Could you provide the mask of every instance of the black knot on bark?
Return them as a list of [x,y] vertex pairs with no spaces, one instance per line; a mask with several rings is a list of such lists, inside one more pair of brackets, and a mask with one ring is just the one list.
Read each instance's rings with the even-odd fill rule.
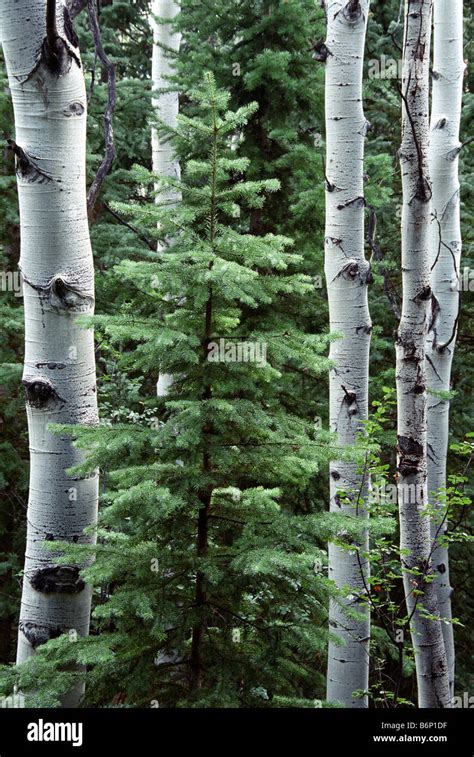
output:
[[362,16],[362,9],[359,0],[349,0],[344,9],[343,14],[346,19],[352,23],[357,22]]
[[430,201],[432,196],[432,189],[430,183],[424,175],[418,178],[415,196],[420,202],[426,203]]
[[26,378],[22,381],[25,391],[26,401],[29,406],[38,409],[43,409],[53,402],[57,401],[59,398],[53,384],[47,378]]
[[430,285],[426,285],[418,292],[413,301],[418,304],[422,302],[430,300],[432,297],[432,290]]
[[446,571],[446,566],[444,563],[440,563],[442,564],[437,565],[437,570],[440,572],[438,573],[444,574]]
[[420,356],[416,346],[412,339],[409,338],[405,333],[402,335],[399,330],[396,333],[396,343],[397,347],[401,347],[403,349],[403,353],[402,358],[404,362],[409,362],[416,363],[420,361]]
[[423,448],[421,444],[417,441],[411,437],[402,436],[398,436],[398,449],[401,454],[406,454],[414,456],[421,457],[423,453]]
[[359,272],[359,266],[357,261],[351,261],[345,265],[340,274],[347,280],[354,279],[358,276]]
[[444,129],[447,124],[447,119],[445,118],[441,118],[436,124],[434,128],[437,129]]
[[46,0],[46,36],[43,41],[41,53],[41,62],[47,68],[49,72],[58,77],[67,74],[70,69],[72,60],[75,60],[78,66],[81,66],[80,58],[75,51],[78,46],[78,39],[73,27],[66,5],[62,4],[63,20],[63,29],[65,40],[58,32],[56,13],[57,13],[56,0]]
[[372,280],[371,265],[366,261],[359,261],[352,259],[345,264],[338,273],[333,280],[337,279],[340,275],[347,281],[354,281],[358,279],[360,285],[368,285]]
[[68,46],[60,36],[56,34],[55,36],[47,37],[43,41],[41,57],[43,63],[50,73],[58,77],[65,74],[69,71],[71,63]]
[[347,390],[344,386],[340,386],[344,392],[343,404],[345,404],[347,410],[347,414],[350,416],[356,415],[358,411],[357,394],[352,390]]
[[63,110],[63,114],[67,117],[74,117],[72,116],[78,117],[84,114],[85,108],[82,102],[78,101],[74,101]]
[[332,54],[327,46],[323,40],[320,40],[313,43],[311,48],[313,52],[312,59],[320,62],[326,62],[328,56]]
[[50,639],[57,638],[66,630],[59,626],[46,626],[27,621],[28,622],[20,622],[19,627],[20,630],[34,649],[50,640]]
[[49,297],[51,305],[58,310],[74,311],[75,312],[88,310],[93,304],[93,297],[82,292],[79,287],[67,281],[63,275],[59,274],[51,280],[49,287],[50,297]]
[[15,159],[15,171],[18,178],[29,183],[43,183],[51,181],[52,177],[38,166],[34,157],[30,155],[13,140],[8,138],[7,142],[10,150],[14,153]]
[[334,480],[338,480],[341,478],[341,474],[337,471],[336,470],[332,470],[330,474],[333,479]]
[[30,579],[30,584],[35,590],[45,594],[76,594],[82,591],[85,587],[85,583],[79,574],[79,568],[76,566],[57,566],[42,569],[36,572]]
[[398,471],[402,477],[413,475],[419,472],[421,463],[423,458],[423,447],[421,444],[411,437],[403,436],[398,436],[398,442],[397,449],[399,457]]

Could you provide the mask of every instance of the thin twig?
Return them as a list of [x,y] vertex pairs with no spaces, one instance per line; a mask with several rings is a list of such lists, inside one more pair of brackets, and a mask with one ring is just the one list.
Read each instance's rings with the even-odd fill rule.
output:
[[151,241],[144,235],[135,227],[126,221],[103,200],[103,204],[106,210],[120,223],[126,227],[139,237],[152,251],[156,252],[156,247],[152,241]]
[[108,90],[108,99],[104,117],[105,154],[96,176],[89,190],[87,201],[88,214],[90,214],[96,202],[102,183],[109,172],[115,157],[115,150],[113,130],[113,116],[115,108],[116,98],[116,72],[115,65],[110,61],[103,48],[101,34],[94,0],[87,0],[88,14],[95,47],[96,54],[106,69],[107,70]]

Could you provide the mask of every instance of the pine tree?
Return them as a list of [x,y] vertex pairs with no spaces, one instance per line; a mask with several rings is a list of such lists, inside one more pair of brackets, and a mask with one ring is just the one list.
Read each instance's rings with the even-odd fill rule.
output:
[[[312,0],[289,0],[285,2],[270,0],[244,0],[238,4],[230,0],[214,0],[206,4],[183,0],[176,27],[183,34],[182,53],[176,61],[176,84],[181,94],[182,111],[192,115],[192,105],[185,93],[197,84],[203,70],[212,70],[218,84],[230,92],[232,108],[239,108],[256,99],[260,108],[250,118],[244,133],[235,137],[240,154],[249,159],[248,179],[276,177],[280,183],[280,192],[272,194],[262,208],[255,208],[241,218],[252,234],[281,233],[290,235],[301,258],[301,271],[313,277],[314,289],[292,314],[300,327],[311,334],[327,330],[327,308],[323,262],[324,232],[324,172],[323,163],[324,139],[324,67],[317,61],[314,47],[324,32],[324,13]],[[299,414],[304,406],[307,418],[328,428],[328,414],[323,387],[328,384],[325,376],[317,382],[309,381],[305,375],[288,368],[285,372],[287,402]],[[327,497],[327,479],[320,476],[294,504],[296,511],[312,510]],[[288,303],[282,303],[283,311],[288,308]]]
[[[114,272],[128,283],[130,296],[118,316],[97,316],[97,326],[120,351],[120,369],[144,376],[161,364],[176,377],[167,397],[142,396],[142,414],[132,423],[107,424],[98,429],[73,429],[78,445],[92,451],[82,473],[99,465],[109,470],[95,563],[84,572],[89,581],[109,587],[94,612],[100,635],[71,644],[67,638],[53,640],[28,665],[17,671],[23,691],[40,679],[42,694],[31,701],[48,703],[80,673],[63,671],[71,661],[90,664],[88,702],[104,703],[117,693],[126,704],[173,706],[279,706],[288,703],[312,706],[315,694],[322,694],[322,677],[314,673],[314,655],[323,653],[327,633],[324,628],[329,583],[323,572],[324,551],[318,546],[341,522],[329,523],[329,515],[295,515],[287,508],[287,493],[302,490],[330,453],[323,433],[285,408],[281,366],[289,363],[315,377],[328,368],[325,338],[306,336],[276,309],[274,318],[259,306],[285,299],[296,302],[312,287],[309,279],[295,272],[300,256],[290,251],[290,240],[278,235],[252,236],[243,228],[235,211],[240,206],[261,207],[267,194],[279,190],[276,180],[248,181],[243,176],[249,163],[230,147],[235,130],[243,128],[257,105],[227,111],[229,96],[216,88],[212,76],[207,74],[204,89],[194,94],[201,115],[180,118],[177,140],[180,154],[188,153],[182,180],[160,177],[159,193],[178,188],[184,200],[176,208],[150,201],[116,207],[151,237],[173,240],[164,256],[144,252],[143,261],[123,261]],[[137,168],[140,186],[150,186],[159,178]],[[253,320],[243,316],[244,308],[255,311]],[[62,669],[53,676],[49,659]]]

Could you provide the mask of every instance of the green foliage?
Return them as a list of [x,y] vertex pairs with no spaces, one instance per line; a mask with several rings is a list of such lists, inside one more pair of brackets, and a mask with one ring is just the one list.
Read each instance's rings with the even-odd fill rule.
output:
[[[162,179],[157,195],[151,169],[150,129],[156,121],[151,109],[149,1],[117,2],[101,7],[100,22],[105,49],[117,68],[117,104],[114,122],[116,158],[90,219],[96,269],[98,389],[102,426],[73,431],[78,443],[91,453],[80,473],[99,465],[103,489],[95,562],[84,571],[94,584],[94,614],[90,639],[63,636],[46,644],[22,670],[20,683],[34,706],[56,705],[77,677],[89,680],[85,704],[104,706],[202,706],[313,707],[324,699],[327,598],[335,590],[324,576],[326,540],[331,537],[350,550],[359,533],[356,519],[327,516],[329,457],[338,455],[327,434],[327,343],[327,311],[323,271],[324,221],[324,66],[312,59],[312,43],[324,37],[324,13],[314,0],[210,0],[205,3],[184,0],[176,25],[184,34],[173,86],[180,90],[181,127],[172,137],[183,168],[181,206],[169,209],[159,201],[168,181]],[[369,602],[372,610],[370,698],[374,707],[409,707],[415,696],[413,654],[409,641],[397,645],[395,632],[406,629],[396,522],[396,498],[376,495],[395,485],[394,331],[398,323],[389,300],[400,302],[400,177],[398,163],[400,107],[397,79],[365,78],[364,107],[372,127],[366,142],[367,218],[376,221],[375,244],[366,244],[373,275],[369,299],[373,323],[370,390],[375,409],[357,448],[344,453],[369,462],[372,480]],[[26,421],[20,389],[22,325],[21,298],[2,290],[0,364],[0,662],[12,661],[27,479]],[[465,434],[472,426],[472,292],[464,294],[450,395],[452,442],[448,461],[449,481],[443,496],[451,524],[450,553],[454,616],[473,617],[472,513],[471,438]],[[86,11],[76,20],[88,90],[88,178],[91,182],[104,153],[103,118],[108,86],[106,73],[95,59]],[[398,0],[371,3],[366,57],[368,66],[383,55],[399,60],[402,37]],[[0,180],[2,269],[15,272],[19,255],[19,226],[12,155],[7,152]],[[464,266],[472,268],[473,189],[472,145],[466,144],[460,155]],[[209,342],[222,338],[232,343],[266,344],[266,362],[207,362]],[[458,691],[472,689],[470,627],[456,624]],[[5,137],[13,133],[11,106],[3,70],[0,83],[0,125]],[[471,133],[474,110],[471,79],[467,76],[462,125],[462,141]],[[198,553],[199,513],[208,508],[207,553]],[[204,685],[196,687],[196,654],[192,647],[200,627]],[[169,396],[156,397],[158,372],[174,375]],[[2,690],[10,692],[21,671],[8,667],[2,674]],[[67,548],[64,560],[87,561],[87,549]],[[218,87],[201,88],[203,71],[212,71]],[[209,603],[197,602],[198,575],[202,580]],[[472,38],[473,14],[466,6],[466,39]],[[212,329],[206,333],[206,311],[211,301]],[[68,669],[77,661],[87,666],[85,673]],[[169,247],[160,257],[155,251],[158,240]]]
[[[127,372],[133,365],[146,375],[162,370],[173,375],[173,384],[166,398],[139,393],[144,414],[130,422],[109,421],[98,429],[73,429],[78,445],[90,450],[86,467],[107,469],[94,563],[82,572],[93,585],[103,587],[94,611],[95,634],[85,641],[54,640],[40,648],[34,659],[17,669],[18,683],[33,705],[54,701],[76,675],[90,681],[86,703],[104,705],[119,691],[128,705],[145,706],[158,699],[160,706],[274,706],[291,691],[309,706],[315,697],[323,698],[323,677],[314,664],[315,654],[322,657],[326,642],[326,603],[332,587],[319,566],[325,563],[324,542],[334,529],[327,514],[294,515],[288,499],[304,489],[330,456],[327,434],[284,406],[282,372],[287,363],[316,376],[328,370],[327,341],[298,331],[280,316],[282,299],[299,304],[312,285],[297,269],[300,261],[288,238],[272,234],[258,237],[249,234],[232,211],[235,205],[257,207],[280,186],[275,180],[246,180],[246,164],[231,147],[234,130],[243,128],[257,107],[253,104],[229,112],[228,95],[215,87],[213,75],[207,74],[204,88],[193,92],[196,115],[180,118],[179,137],[192,140],[194,157],[185,164],[181,182],[153,176],[138,168],[135,176],[149,192],[149,202],[114,206],[142,231],[168,245],[164,253],[118,264],[114,271],[127,286],[128,300],[116,315],[97,317],[97,328],[112,344],[119,369]],[[218,341],[265,347],[264,361],[212,361],[211,351]],[[184,198],[176,208],[160,202],[160,195],[173,182]],[[83,562],[88,547],[69,548],[62,560]],[[89,666],[86,674],[61,671],[73,662]],[[151,421],[146,410],[157,412]]]

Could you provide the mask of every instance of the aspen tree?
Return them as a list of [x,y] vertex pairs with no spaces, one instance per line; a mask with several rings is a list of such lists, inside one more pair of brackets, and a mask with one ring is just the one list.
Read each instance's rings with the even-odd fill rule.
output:
[[[460,269],[462,244],[460,218],[460,194],[458,156],[461,147],[459,139],[464,70],[463,47],[463,0],[434,0],[433,72],[431,124],[429,161],[432,184],[432,220],[430,228],[429,249],[433,302],[431,326],[427,342],[426,368],[428,388],[437,392],[449,392],[451,383],[451,369],[456,339],[460,299]],[[433,554],[439,607],[447,658],[451,696],[454,692],[454,672],[455,656],[451,606],[451,589],[449,575],[448,549],[439,539],[446,534],[447,524],[443,518],[446,505],[439,495],[446,487],[446,469],[449,433],[449,398],[435,394],[428,397],[427,418],[428,438],[428,493],[431,505],[439,511],[439,516],[433,519],[431,531],[432,539],[436,544]]]
[[[171,21],[179,12],[179,4],[173,0],[153,0],[152,5],[153,48],[152,57],[152,84],[155,91],[152,105],[158,118],[167,126],[171,128],[176,128],[179,109],[179,93],[175,91],[159,91],[170,87],[169,78],[174,70],[172,54],[179,52],[181,34],[174,31],[170,22],[166,23],[167,18]],[[180,178],[180,166],[169,138],[161,135],[159,129],[152,128],[152,167],[155,174],[160,177]],[[167,186],[165,191],[161,191],[157,198],[157,202],[172,206],[181,200],[179,190]],[[163,373],[159,377],[157,384],[157,396],[166,396],[172,383],[172,375]],[[159,242],[158,247],[159,252],[167,246]]]
[[[353,446],[368,414],[369,353],[372,327],[368,306],[369,264],[364,255],[364,202],[363,175],[364,142],[369,125],[364,115],[362,103],[363,61],[369,2],[330,0],[327,4],[327,38],[323,51],[326,68],[326,200],[325,267],[329,304],[330,330],[343,336],[331,344],[330,357],[334,364],[330,372],[330,425],[341,446]],[[346,550],[333,544],[329,544],[329,575],[339,588],[350,587],[352,592],[343,603],[330,602],[329,630],[341,640],[342,646],[330,640],[328,658],[327,697],[329,701],[340,701],[347,707],[367,707],[367,696],[354,694],[368,689],[370,620],[366,602],[368,537],[367,531],[353,550]],[[330,511],[366,519],[368,515],[363,504],[367,494],[367,476],[356,462],[332,461],[330,468]]]
[[[15,3],[0,0],[0,31],[15,114],[15,140],[9,143],[15,155],[21,226],[21,267],[24,283],[25,333],[24,385],[26,396],[30,449],[30,485],[27,518],[27,539],[17,656],[19,664],[32,655],[38,646],[68,630],[87,636],[92,592],[80,576],[78,566],[57,565],[57,553],[45,548],[44,541],[90,542],[94,538],[83,531],[97,520],[98,474],[81,479],[65,472],[82,461],[84,455],[74,447],[70,437],[52,432],[48,424],[97,424],[95,364],[93,333],[81,327],[77,317],[94,312],[94,276],[86,207],[85,158],[86,128],[86,93],[77,39],[62,0],[19,0]],[[76,704],[81,693],[79,686],[63,699],[67,707]]]
[[397,365],[396,370],[398,420],[398,488],[401,558],[405,595],[416,665],[419,707],[449,708],[450,698],[447,665],[431,559],[432,545],[427,507],[427,400],[425,370],[425,346],[429,317],[429,307],[432,296],[428,244],[430,220],[430,202],[432,194],[428,168],[429,122],[429,74],[432,0],[407,0],[405,7],[405,25],[402,88],[402,141],[399,154],[402,178],[403,201],[402,214],[402,272],[403,292],[402,311],[396,346]]

